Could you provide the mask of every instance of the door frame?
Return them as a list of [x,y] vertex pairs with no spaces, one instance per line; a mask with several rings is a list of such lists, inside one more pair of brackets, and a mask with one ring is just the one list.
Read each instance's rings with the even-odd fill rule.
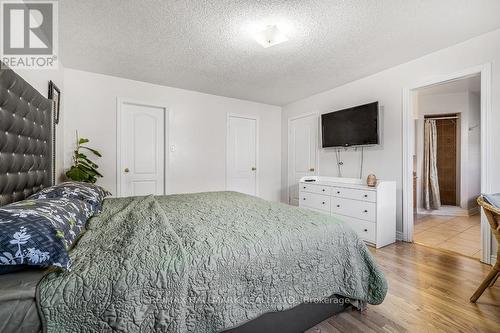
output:
[[[481,65],[453,73],[439,76],[422,81],[410,87],[403,88],[402,92],[403,110],[403,178],[402,184],[403,200],[403,240],[409,242],[413,242],[414,221],[413,216],[413,156],[415,144],[414,107],[414,92],[421,88],[456,80],[470,76],[480,74],[481,76],[481,149],[481,193],[490,193],[492,189],[490,178],[491,172],[493,168],[491,155],[492,155],[491,135],[492,131],[491,116],[491,62]],[[491,234],[489,225],[483,213],[481,211],[481,246],[482,250],[481,261],[485,263],[490,264],[494,259],[491,252]]]
[[255,196],[259,196],[259,174],[260,170],[259,159],[259,137],[260,117],[257,115],[242,114],[242,113],[227,112],[226,121],[226,148],[225,146],[226,154],[225,187],[226,190],[228,190],[229,168],[229,144],[230,118],[239,118],[246,119],[255,120],[256,124],[256,128],[255,133],[256,136],[255,165],[256,170],[255,175]]
[[287,123],[287,168],[286,183],[286,187],[287,203],[289,204],[291,203],[290,196],[290,172],[291,158],[290,154],[291,148],[291,139],[290,141],[291,133],[291,125],[293,121],[303,118],[312,117],[317,117],[318,127],[318,135],[316,143],[317,143],[316,148],[316,163],[314,175],[315,173],[316,177],[319,173],[319,154],[320,148],[319,144],[320,126],[320,120],[319,112],[310,112],[288,118]]
[[163,113],[164,119],[163,128],[164,126],[164,143],[163,162],[164,166],[163,171],[163,195],[169,194],[167,187],[168,181],[167,181],[169,166],[169,137],[170,133],[169,128],[170,118],[169,120],[170,113],[167,107],[159,103],[144,101],[140,101],[127,98],[117,97],[116,100],[116,188],[117,190],[116,197],[122,197],[122,189],[121,182],[122,178],[121,165],[121,152],[122,144],[121,140],[122,128],[122,104],[129,104],[139,106],[144,106],[154,108],[161,109]]

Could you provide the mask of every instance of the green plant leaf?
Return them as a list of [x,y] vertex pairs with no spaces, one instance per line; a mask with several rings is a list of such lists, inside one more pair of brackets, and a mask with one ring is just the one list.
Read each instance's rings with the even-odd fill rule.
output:
[[85,155],[80,153],[78,159],[79,162],[82,163],[86,163],[94,168],[98,168],[98,165],[90,160]]
[[81,165],[78,167],[86,173],[93,177],[99,175],[99,173],[94,169],[92,169],[82,165]]
[[81,146],[80,148],[86,149],[90,151],[96,155],[96,156],[101,157],[102,157],[101,153],[100,152],[96,150],[85,146]]
[[82,164],[86,165],[91,168],[93,169],[97,169],[98,167],[98,165],[88,160],[82,160],[84,159],[80,160],[80,164]]
[[83,166],[80,166],[80,169],[84,172],[90,176],[96,176],[97,174],[98,173],[93,170],[89,169]]
[[66,172],[66,176],[71,179],[75,181],[85,181],[88,179],[89,175],[83,170],[75,166],[73,166]]
[[90,147],[83,146],[81,145],[87,143],[91,140],[84,138],[79,138],[77,133],[77,145],[76,150],[74,150],[73,158],[74,164],[66,173],[66,176],[71,179],[77,181],[93,183],[97,182],[97,177],[104,177],[97,171],[98,165],[91,160],[86,154],[79,152],[82,148],[87,150],[99,157],[103,157],[100,152]]
[[90,174],[95,175],[102,177],[102,176],[97,170],[97,169],[92,167],[87,164],[84,163],[79,165],[79,167],[83,169],[85,171]]
[[97,167],[93,165],[88,163],[88,162],[82,160],[80,161],[79,162],[78,166],[83,166],[89,169],[95,170],[96,168],[97,170]]

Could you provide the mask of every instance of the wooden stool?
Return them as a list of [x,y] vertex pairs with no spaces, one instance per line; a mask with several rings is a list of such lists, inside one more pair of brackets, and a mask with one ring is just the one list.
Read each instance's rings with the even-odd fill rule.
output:
[[495,207],[491,205],[480,196],[477,200],[478,204],[482,207],[487,218],[493,233],[496,239],[498,244],[497,257],[496,263],[493,267],[491,271],[483,281],[479,287],[469,300],[474,303],[477,301],[477,300],[483,293],[486,288],[493,286],[500,275],[500,213],[500,209]]

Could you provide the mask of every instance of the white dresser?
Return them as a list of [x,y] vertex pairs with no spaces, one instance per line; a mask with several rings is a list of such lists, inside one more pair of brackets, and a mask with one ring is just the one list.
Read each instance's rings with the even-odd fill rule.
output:
[[[394,243],[396,239],[396,183],[392,181],[378,181],[376,188],[361,183],[361,179],[326,177],[315,176],[302,178],[299,184],[299,206],[334,216],[347,224],[355,231],[369,244],[378,248]],[[305,179],[315,179],[315,182],[306,182]]]

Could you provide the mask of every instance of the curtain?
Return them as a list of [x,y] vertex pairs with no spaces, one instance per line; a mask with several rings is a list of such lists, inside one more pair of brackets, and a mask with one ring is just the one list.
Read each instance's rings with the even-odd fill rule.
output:
[[424,126],[424,159],[423,182],[423,201],[425,209],[439,209],[441,206],[438,178],[437,165],[437,134],[436,121],[432,119],[426,119]]

